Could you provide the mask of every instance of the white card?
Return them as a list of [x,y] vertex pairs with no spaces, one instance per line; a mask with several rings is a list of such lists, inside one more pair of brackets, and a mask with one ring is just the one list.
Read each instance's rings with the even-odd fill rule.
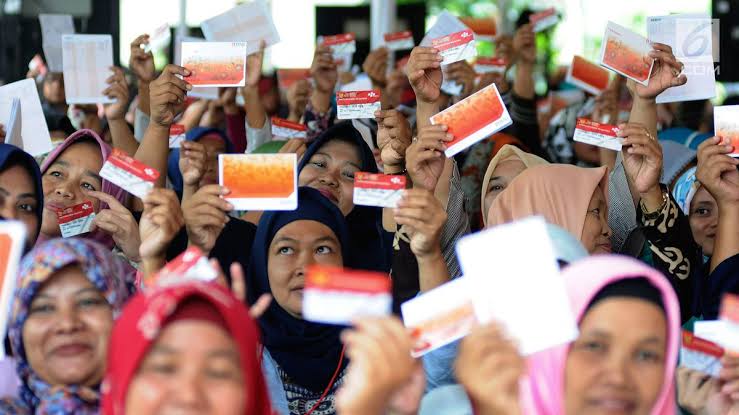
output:
[[284,140],[297,139],[307,139],[307,128],[304,124],[287,120],[277,117],[271,117],[271,132],[273,136]]
[[340,91],[336,93],[337,111],[337,118],[341,120],[348,119],[368,118],[375,119],[375,112],[381,110],[381,102],[380,91],[376,90],[366,90],[364,91]]
[[[457,243],[456,250],[460,265],[464,274],[470,281],[476,313],[481,322],[497,321],[503,325],[510,336],[518,342],[522,354],[527,355],[573,341],[578,335],[577,322],[573,313],[564,281],[559,274],[559,268],[544,220],[540,217],[531,217],[513,223],[501,225],[463,238]],[[537,310],[546,310],[539,313],[531,312],[534,303]],[[489,266],[495,264],[494,270]]]
[[207,257],[197,247],[191,246],[173,260],[169,262],[156,274],[144,282],[145,287],[160,287],[167,286],[195,281],[212,281],[218,278],[218,273],[210,264]]
[[361,172],[356,172],[354,178],[353,201],[355,205],[395,208],[402,197],[406,186],[406,177],[399,175],[390,175]]
[[41,105],[36,85],[33,79],[25,79],[9,84],[0,87],[0,122],[6,124],[6,133],[10,117],[14,98],[20,99],[22,149],[35,157],[46,154],[51,151],[52,145],[49,132]]
[[[647,86],[654,63],[652,59],[647,56],[652,49],[648,40],[640,35],[628,29],[609,21],[606,27],[601,46],[599,62],[602,66],[629,78],[643,85]],[[647,59],[651,62],[648,65],[645,59]]]
[[210,41],[227,42],[247,42],[246,54],[258,52],[261,40],[265,40],[265,46],[271,46],[280,42],[280,37],[272,18],[268,5],[262,0],[257,0],[234,7],[226,12],[201,22],[201,28],[206,39]]
[[67,14],[39,14],[39,20],[42,33],[42,45],[46,61],[50,71],[55,72],[63,72],[62,44],[62,35],[67,34],[74,34],[75,30],[72,16]]
[[687,83],[681,86],[669,88],[657,96],[656,103],[664,103],[682,101],[710,99],[716,97],[716,84],[712,52],[712,21],[710,16],[706,14],[674,14],[676,15],[647,17],[647,30],[649,41],[661,43],[671,46],[675,57],[685,65],[683,72],[687,77]]
[[431,40],[431,46],[438,50],[443,59],[441,65],[447,65],[456,62],[473,58],[477,55],[476,43],[473,30],[467,29]]
[[68,104],[112,103],[116,101],[101,94],[108,86],[106,80],[112,73],[110,69],[113,65],[113,50],[112,37],[108,35],[63,35],[62,39],[63,57],[63,68],[66,100]]
[[714,133],[718,136],[722,138],[721,144],[731,144],[733,147],[733,152],[728,155],[734,157],[739,157],[739,105],[727,105],[725,106],[716,106],[713,108],[714,114]]
[[170,27],[168,23],[164,23],[164,24],[155,29],[151,34],[149,38],[149,43],[145,45],[144,50],[147,53],[153,50],[162,50],[166,48],[170,45],[171,37]]
[[229,202],[234,205],[235,210],[295,210],[298,204],[297,193],[297,154],[219,154],[219,184],[229,189],[230,193],[224,197]]
[[530,15],[529,20],[533,27],[533,32],[540,32],[545,30],[555,25],[559,22],[559,16],[555,8],[554,7]]
[[585,118],[578,118],[573,139],[575,141],[593,145],[615,151],[621,151],[623,139],[617,136],[619,130],[617,126],[595,122]]
[[129,156],[119,149],[115,148],[103,165],[99,173],[100,176],[118,186],[137,197],[143,199],[154,186],[159,176],[159,172],[143,163]]
[[707,321],[696,321],[694,324],[694,335],[702,338],[720,345],[726,349],[737,352],[739,352],[739,330],[735,329],[729,321],[719,320],[711,320]]
[[420,46],[430,47],[433,40],[454,33],[471,29],[458,18],[445,10],[438,15],[434,24],[428,31],[420,43]]
[[60,229],[63,238],[73,237],[80,234],[89,233],[95,215],[92,204],[92,203],[88,201],[77,205],[71,206],[60,211],[57,211],[57,219]]
[[329,46],[335,59],[341,55],[353,55],[356,51],[356,41],[354,33],[345,33],[341,34],[326,36],[318,36],[317,43],[322,46]]
[[385,46],[388,50],[392,51],[407,50],[412,49],[415,45],[412,33],[411,31],[400,31],[402,32],[390,33],[384,34],[383,37],[385,42]]
[[181,59],[180,66],[184,67],[191,71],[191,75],[187,77],[187,82],[195,88],[200,87],[239,87],[245,85],[246,73],[246,52],[247,44],[243,42],[182,42],[180,46]]
[[452,96],[460,96],[462,92],[464,85],[454,80],[447,80],[445,79],[439,89],[446,94]]
[[169,141],[169,148],[179,148],[182,141],[184,141],[186,137],[185,126],[180,124],[173,124],[170,126]]
[[[21,221],[15,221],[5,220],[0,222],[0,337],[4,339],[7,331],[7,323],[9,322],[16,285],[16,279],[18,265],[24,250],[26,235],[26,227]],[[5,358],[7,352],[4,348],[5,342],[0,342],[0,359]]]
[[721,359],[724,354],[724,350],[720,346],[713,342],[698,337],[689,331],[683,330],[679,361],[681,366],[708,374],[717,378],[722,367]]
[[5,125],[6,133],[5,142],[22,149],[23,148],[22,135],[22,112],[20,98],[13,98],[9,119]]

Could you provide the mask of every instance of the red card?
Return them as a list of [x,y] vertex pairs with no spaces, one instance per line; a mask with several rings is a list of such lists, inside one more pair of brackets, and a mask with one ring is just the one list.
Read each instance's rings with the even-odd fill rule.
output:
[[355,41],[355,37],[354,33],[346,33],[342,34],[328,36],[322,36],[322,45],[329,46],[333,46],[337,45],[351,42]]
[[555,8],[550,8],[533,14],[529,16],[529,21],[532,25],[535,32],[539,32],[548,28],[552,26],[558,22],[559,18]]
[[505,58],[499,57],[477,57],[474,67],[475,71],[479,74],[490,73],[504,73],[507,68],[508,62]]
[[410,31],[402,31],[398,32],[392,33],[387,33],[383,35],[385,41],[388,42],[395,41],[403,39],[411,38],[412,40],[412,32]]
[[87,201],[73,206],[68,207],[62,210],[56,211],[59,225],[81,218],[88,216],[94,213],[93,206],[91,202]]
[[390,293],[392,285],[392,281],[387,274],[367,271],[352,270],[339,268],[318,266],[315,265],[308,268],[305,283],[305,290],[312,289],[326,291],[338,291],[375,294],[376,293]]
[[277,69],[278,83],[279,89],[285,90],[289,89],[293,84],[300,80],[308,80],[311,76],[310,69],[306,68],[289,68],[285,69]]
[[308,130],[304,124],[290,121],[289,120],[277,117],[272,117],[271,120],[272,124],[279,127],[286,128],[294,130],[303,131]]
[[297,138],[302,139],[307,139],[307,129],[304,124],[290,121],[279,117],[271,117],[271,130],[273,136],[280,137],[287,139]]
[[212,281],[218,277],[217,272],[210,265],[207,258],[203,254],[201,250],[193,246],[187,249],[173,260],[169,262],[157,273],[145,282],[146,287],[171,285],[177,283],[184,283],[190,281]]
[[392,190],[405,189],[406,183],[406,176],[380,174],[361,172],[356,172],[354,179],[354,188],[375,188]]
[[697,351],[720,359],[724,354],[724,349],[716,343],[706,340],[696,336],[691,332],[683,329],[682,334],[682,346],[691,350]]
[[581,88],[594,95],[598,95],[608,87],[609,81],[609,72],[598,65],[594,64],[579,56],[574,57],[567,74],[567,82],[571,83]]
[[341,91],[337,92],[337,105],[343,105],[366,104],[378,102],[380,101],[380,92],[377,90],[367,90],[363,91]]
[[172,124],[170,128],[170,136],[185,134],[185,126],[180,124]]
[[337,119],[374,118],[374,113],[381,109],[381,98],[379,90],[365,90],[363,91],[340,91],[336,93],[337,105]]
[[160,174],[158,171],[148,166],[144,163],[131,157],[121,150],[115,147],[106,161],[121,169],[126,171],[146,181],[152,182],[159,178]]

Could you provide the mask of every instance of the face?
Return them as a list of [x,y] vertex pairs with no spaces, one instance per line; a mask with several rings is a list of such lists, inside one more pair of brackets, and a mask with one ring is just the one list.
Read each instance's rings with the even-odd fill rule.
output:
[[493,171],[490,181],[488,183],[487,192],[485,198],[485,209],[483,213],[487,214],[491,204],[497,197],[510,183],[513,179],[526,169],[525,163],[517,159],[511,159],[499,162]]
[[201,187],[207,185],[218,183],[218,158],[219,154],[224,154],[226,151],[226,145],[220,136],[212,134],[208,134],[197,141],[205,146],[206,154],[206,170],[201,180],[200,185]]
[[689,220],[694,240],[701,246],[704,255],[711,256],[713,252],[718,223],[718,207],[714,198],[702,185],[697,191],[690,204],[690,209]]
[[102,191],[102,180],[98,174],[103,164],[102,156],[98,144],[86,143],[73,144],[60,154],[58,158],[48,168],[42,177],[42,183],[44,194],[44,205],[41,233],[49,237],[60,236],[60,231],[56,211],[87,201],[92,201],[95,212],[99,211],[99,200],[84,195],[83,191]]
[[65,91],[62,74],[57,73],[49,73],[43,83],[43,93],[45,98],[49,103],[54,105],[59,104],[64,104],[66,99],[65,96]]
[[[229,334],[222,328],[210,322],[195,320],[180,320],[166,326],[143,360],[128,388],[125,404],[125,413],[138,415],[175,414],[198,414],[239,415],[245,412],[247,396],[244,395],[245,386],[240,360],[239,350]],[[194,343],[191,339],[201,339]]]
[[599,185],[594,192],[591,198],[586,215],[581,238],[583,245],[590,254],[602,254],[611,252],[611,242],[610,244],[611,231],[607,219],[607,206],[605,197],[602,189]]
[[268,266],[269,282],[274,299],[282,308],[295,317],[300,318],[302,314],[302,302],[306,268],[310,265],[316,264],[339,267],[343,266],[343,260],[339,240],[331,229],[319,222],[306,220],[299,220],[290,223],[279,230],[276,234],[270,245],[268,253]]
[[361,162],[359,153],[356,147],[349,143],[337,140],[332,140],[323,145],[310,159],[299,175],[299,185],[311,187],[318,190],[340,208],[345,217],[354,209],[353,196],[354,176],[356,172],[361,171]]
[[580,324],[580,335],[572,344],[567,357],[565,372],[565,406],[567,415],[625,414],[634,415],[649,415],[665,381],[664,376],[667,330],[666,321],[663,311],[655,305],[640,299],[624,297],[612,297],[600,301],[587,312]]
[[27,248],[34,244],[38,235],[38,218],[36,213],[40,208],[32,177],[21,165],[14,165],[0,173],[0,215],[2,220],[19,220],[25,225],[28,237],[26,242]]
[[104,375],[108,341],[113,323],[112,309],[100,291],[92,285],[78,266],[70,266],[59,271],[43,285],[32,301],[29,310],[29,314],[22,330],[23,344],[30,366],[41,379],[50,384],[57,385],[78,385],[93,386],[98,384]]

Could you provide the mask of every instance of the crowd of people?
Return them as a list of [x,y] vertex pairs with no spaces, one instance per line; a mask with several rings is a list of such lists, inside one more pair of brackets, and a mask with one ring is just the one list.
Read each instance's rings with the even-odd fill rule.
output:
[[[605,93],[559,106],[539,106],[534,78],[542,58],[532,26],[522,19],[512,33],[497,34],[495,54],[508,62],[507,72],[479,74],[464,60],[442,68],[439,50],[416,45],[402,68],[389,65],[387,48],[372,50],[362,64],[360,74],[340,72],[328,46],[316,46],[308,80],[299,80],[283,91],[274,75],[263,73],[264,48],[248,56],[244,88],[220,88],[218,99],[192,99],[187,69],[171,63],[158,73],[145,33],[132,41],[129,69],[113,68],[104,94],[117,102],[102,107],[66,104],[62,74],[28,72],[36,81],[55,149],[40,160],[9,144],[0,144],[0,210],[3,219],[22,221],[28,234],[8,321],[7,358],[0,363],[0,414],[302,414],[306,415],[445,414],[739,414],[739,351],[726,350],[718,377],[678,365],[681,331],[697,320],[717,320],[723,295],[739,291],[739,159],[729,156],[737,150],[712,134],[711,101],[656,104],[656,95],[686,82],[683,66],[667,45],[655,43],[649,55],[655,64],[646,86],[615,75]],[[454,246],[463,236],[534,215],[545,218],[580,334],[573,342],[524,357],[500,321],[476,326],[468,336],[416,359],[411,356],[415,340],[398,315],[402,303],[462,276]],[[308,321],[301,317],[306,268],[316,264],[386,273],[393,283],[394,316],[358,318],[350,328]],[[224,198],[230,191],[219,184],[218,156],[226,153],[296,153],[298,158],[298,209],[290,211],[239,212]],[[514,123],[450,159],[444,153],[454,136],[430,117],[494,82]],[[162,173],[147,196],[140,200],[98,174],[114,148]],[[408,186],[396,208],[360,206],[353,202],[354,177],[357,171],[407,176]],[[220,277],[210,282],[192,280],[160,287],[144,287],[144,282],[190,246],[207,254]],[[335,90],[359,76],[368,78],[373,88],[381,91],[382,108],[373,119],[342,121],[336,117]],[[572,140],[577,117],[600,119],[618,120],[624,150],[618,153]],[[56,211],[91,200],[96,215],[89,233],[62,239]],[[271,134],[272,115],[305,125],[307,139],[278,140]],[[178,149],[169,149],[170,126],[184,124],[187,136]],[[545,74],[551,91],[567,88],[562,72]],[[449,95],[440,89],[445,78],[463,85],[460,95]],[[496,273],[496,252],[489,252],[489,274]]]

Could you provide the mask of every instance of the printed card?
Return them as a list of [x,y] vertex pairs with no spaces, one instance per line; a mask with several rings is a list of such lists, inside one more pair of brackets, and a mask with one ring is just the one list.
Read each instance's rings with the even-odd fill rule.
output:
[[729,144],[733,146],[733,150],[730,156],[735,157],[739,157],[739,105],[729,105],[727,106],[718,106],[714,107],[714,130],[716,135],[722,138],[721,144],[729,145]]
[[307,139],[307,129],[304,124],[287,120],[279,117],[271,117],[271,131],[273,136],[284,140],[295,139]]
[[497,32],[497,27],[495,19],[493,17],[479,18],[472,17],[466,16],[468,17],[461,17],[460,21],[474,32],[476,39],[488,42],[494,42],[494,39]]
[[201,281],[206,282],[215,280],[218,276],[217,272],[210,264],[207,257],[196,247],[192,246],[167,264],[156,274],[144,282],[145,287],[160,287],[190,282],[191,281]]
[[318,39],[318,44],[324,46],[329,46],[334,57],[341,54],[345,55],[348,54],[352,54],[356,52],[356,42],[354,33],[345,33],[341,34],[328,36],[320,36]]
[[170,46],[171,36],[170,27],[168,23],[164,23],[164,24],[156,28],[151,34],[149,38],[149,43],[145,45],[144,50],[147,53],[153,50],[163,50]]
[[6,134],[5,143],[10,144],[22,149],[23,148],[22,133],[22,115],[21,102],[19,98],[13,98],[10,112],[9,119],[4,125]]
[[154,186],[155,182],[159,177],[161,173],[154,169],[128,155],[119,149],[115,148],[107,159],[99,173],[101,177],[120,187],[135,196],[143,199]]
[[499,57],[477,57],[474,67],[476,73],[478,74],[493,73],[502,74],[506,72],[507,67],[508,63],[506,59]]
[[388,50],[393,51],[405,50],[412,49],[415,45],[412,32],[410,31],[400,31],[402,32],[390,33],[384,34],[385,46]]
[[397,207],[398,202],[402,198],[404,189],[406,188],[406,177],[398,175],[377,174],[362,172],[356,172],[354,179],[354,183],[353,200],[355,205],[371,206],[393,208]]
[[[6,134],[9,130],[10,120],[20,115],[20,132],[22,145],[18,146],[33,156],[44,155],[52,150],[51,139],[41,104],[37,87],[34,79],[24,79],[0,87],[0,123],[5,124]],[[15,98],[20,100],[17,112],[13,115],[13,102]]]
[[74,34],[75,30],[72,16],[68,14],[39,14],[39,19],[42,35],[42,47],[49,69],[53,72],[63,72],[62,44],[62,35],[69,34]]
[[285,90],[289,89],[292,85],[300,80],[308,80],[311,76],[309,68],[290,68],[286,69],[277,69],[278,86],[281,90]]
[[362,91],[340,91],[336,93],[337,111],[337,118],[341,120],[347,119],[370,118],[375,118],[375,112],[381,110],[381,99],[379,90],[364,90]]
[[186,80],[195,87],[239,87],[245,85],[246,63],[246,42],[181,42],[181,65],[193,72]]
[[473,32],[467,29],[431,40],[431,46],[438,50],[443,58],[442,65],[447,65],[458,61],[470,59],[477,55],[475,40]]
[[559,16],[555,8],[550,8],[530,15],[529,20],[530,24],[532,25],[533,31],[538,33],[556,25],[560,21]]
[[173,124],[170,126],[169,139],[169,148],[179,148],[182,141],[184,141],[186,137],[185,126],[181,124]]
[[56,212],[58,222],[61,232],[63,238],[71,237],[89,232],[95,215],[92,203],[88,201],[77,205],[71,206]]
[[612,22],[608,22],[602,42],[600,54],[600,64],[605,67],[613,71],[629,78],[641,84],[647,86],[653,65],[653,59],[648,57],[651,47],[649,41],[645,38],[623,27]]
[[479,323],[475,310],[471,293],[471,287],[466,277],[460,277],[444,284],[402,304],[401,308],[404,324],[412,333],[414,344],[412,352],[413,357],[419,357],[431,351],[448,344],[465,336]]
[[600,123],[584,118],[578,118],[573,139],[576,141],[601,147],[615,151],[621,151],[622,147],[622,138],[616,136],[619,130],[617,126],[613,125]]
[[297,208],[297,158],[295,154],[220,154],[219,159],[219,184],[229,189],[230,193],[224,198],[235,206],[235,210],[293,210]]
[[452,141],[447,143],[446,157],[451,157],[479,141],[511,125],[512,121],[494,83],[430,118],[433,125],[443,124],[448,126],[448,131],[455,137]]
[[251,54],[258,51],[262,40],[265,42],[265,46],[271,46],[280,42],[280,37],[272,18],[269,5],[264,0],[257,0],[246,2],[223,13],[202,22],[200,26],[205,37],[208,41],[219,42],[246,42],[247,47],[246,54]]
[[471,30],[471,28],[467,26],[457,17],[445,10],[437,16],[436,21],[433,26],[429,29],[420,43],[420,46],[429,47],[431,46],[433,40],[442,37],[458,32],[466,30]]
[[116,101],[101,94],[108,86],[106,80],[112,73],[110,69],[113,64],[113,44],[111,35],[62,35],[62,42],[63,70],[66,100],[67,104],[90,104],[97,103],[108,104]]
[[682,330],[682,342],[680,350],[680,365],[687,368],[705,373],[714,377],[718,377],[722,365],[720,360],[724,354],[724,349],[715,343],[701,338],[686,330]]
[[[462,238],[456,245],[457,256],[465,278],[469,279],[476,314],[481,323],[496,321],[503,325],[510,336],[518,342],[521,353],[527,355],[572,341],[579,335],[576,320],[571,307],[565,284],[559,275],[559,268],[543,217],[531,217],[519,221],[499,226]],[[546,313],[531,313],[531,304],[536,304],[537,309],[547,310]],[[490,263],[495,263],[495,269],[491,269]]]
[[[705,320],[703,321],[696,321],[694,324],[694,332],[695,336],[699,337],[712,342],[718,344],[726,349],[734,350],[739,352],[739,348],[735,348],[738,343],[739,345],[739,334],[732,330],[731,323],[724,320]],[[734,347],[730,347],[730,343],[734,345]]]
[[[6,220],[0,222],[0,337],[5,338],[7,327],[14,297],[14,293],[16,286],[16,277],[19,262],[23,253],[26,236],[26,227],[22,222]],[[5,342],[0,342],[0,360],[6,357],[6,351],[4,348]]]
[[392,300],[391,289],[392,283],[390,277],[386,274],[374,272],[317,266],[312,266],[307,269],[303,298],[303,318],[309,321],[339,325],[350,325],[355,318],[370,316],[383,316],[391,314]]
[[597,65],[590,62],[579,56],[574,56],[571,64],[568,69],[566,81],[594,95],[598,95],[608,88],[609,81],[609,72]]

